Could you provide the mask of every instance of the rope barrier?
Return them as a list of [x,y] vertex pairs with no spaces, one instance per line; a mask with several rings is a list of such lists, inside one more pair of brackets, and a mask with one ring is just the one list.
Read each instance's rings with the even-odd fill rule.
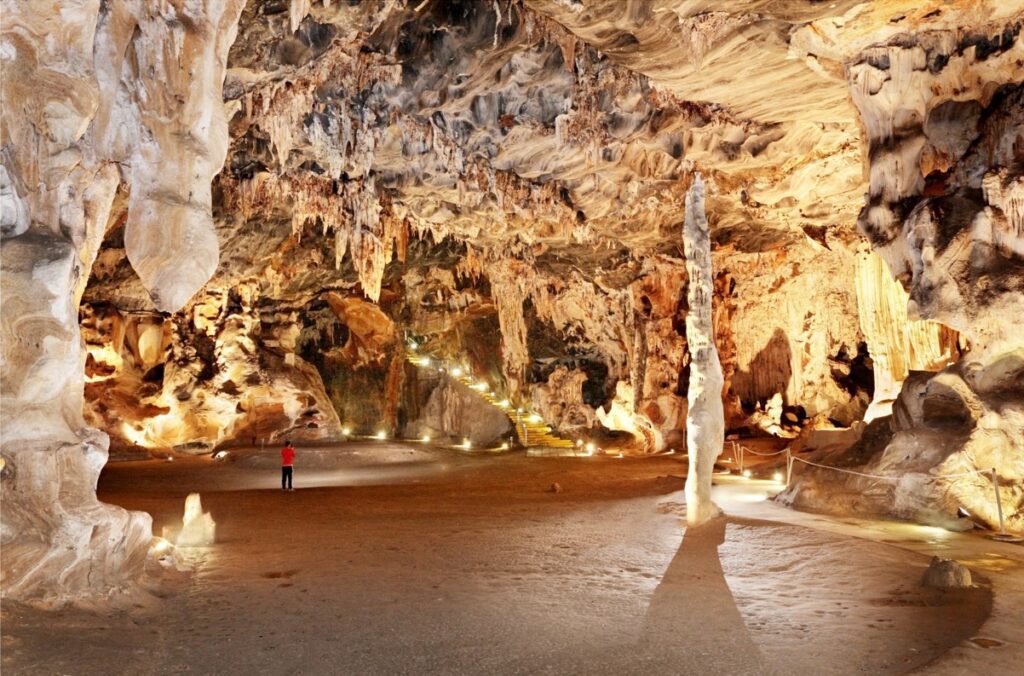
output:
[[[734,459],[738,458],[740,472],[747,476],[744,466],[745,453],[761,457],[769,457],[786,454],[786,467],[785,484],[788,489],[791,484],[793,462],[800,462],[806,465],[876,480],[895,482],[900,481],[901,477],[875,475],[848,469],[830,466],[793,456],[791,448],[787,447],[779,451],[771,453],[761,453],[752,450],[735,441],[732,441]],[[996,469],[992,468],[975,470],[943,475],[926,475],[929,481],[947,480],[972,476],[985,475],[991,481],[994,493],[999,525],[999,533],[995,539],[1007,538]]]
[[[991,482],[994,493],[999,526],[999,532],[995,539],[1007,538],[996,469],[994,467],[989,469],[981,469],[945,475],[927,476],[930,481],[959,478],[980,475],[986,475]],[[794,457],[787,447],[787,461],[786,488],[790,486],[791,481],[792,465],[794,461],[803,463],[807,465],[871,479],[890,481],[899,481],[901,477],[892,477],[869,474],[843,468],[834,467],[813,462],[802,458]]]
[[753,455],[763,457],[770,457],[780,455],[784,453],[789,453],[789,446],[779,451],[771,453],[760,453],[752,450],[735,441],[731,441],[733,449],[733,458],[738,460],[738,465],[741,472],[745,470],[745,456],[748,452]]
[[[890,481],[899,481],[901,477],[874,475],[847,469],[830,466],[817,463],[798,457],[793,457],[792,460],[812,466],[867,478]],[[983,474],[988,475],[992,470],[975,470],[961,473],[946,475],[928,476],[929,480],[933,480],[955,478]]]
[[751,449],[749,449],[744,446],[739,446],[743,453],[748,453],[754,456],[759,456],[762,458],[769,458],[773,456],[779,456],[786,452],[789,449],[783,449],[774,453],[759,453]]

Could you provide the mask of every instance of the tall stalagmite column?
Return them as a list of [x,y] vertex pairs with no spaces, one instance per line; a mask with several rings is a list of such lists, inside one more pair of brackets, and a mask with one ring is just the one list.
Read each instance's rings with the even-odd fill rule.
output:
[[712,313],[713,281],[709,232],[704,206],[704,185],[701,175],[697,174],[686,198],[683,236],[688,280],[688,297],[689,309],[686,319],[686,333],[691,356],[688,396],[687,441],[689,464],[686,486],[687,520],[690,526],[700,525],[720,515],[722,511],[711,501],[711,479],[715,461],[722,451],[724,440],[724,412],[721,395],[724,384],[723,374],[714,340]]

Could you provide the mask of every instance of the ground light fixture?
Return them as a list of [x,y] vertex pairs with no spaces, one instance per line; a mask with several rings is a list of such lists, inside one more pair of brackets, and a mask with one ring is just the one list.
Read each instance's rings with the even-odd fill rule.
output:
[[773,480],[776,482],[781,482],[783,481],[783,477],[782,473],[776,471],[773,475]]
[[461,444],[460,447],[464,450],[468,450],[472,448],[471,440],[469,438],[465,438]]
[[383,430],[377,432],[375,436],[376,439],[381,440],[386,440],[387,438],[387,432]]
[[450,373],[452,377],[458,378],[463,375],[463,371],[461,367],[456,366],[451,369]]
[[170,541],[162,537],[154,537],[155,543],[151,546],[151,551],[157,555],[161,555],[171,550],[173,546]]
[[347,437],[351,435],[352,431],[350,427],[346,426],[347,427],[343,427],[341,431],[342,435]]

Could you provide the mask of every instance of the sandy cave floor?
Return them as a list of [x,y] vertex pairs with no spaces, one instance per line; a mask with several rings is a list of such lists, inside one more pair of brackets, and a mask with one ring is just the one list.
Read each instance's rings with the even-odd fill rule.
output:
[[521,455],[467,456],[454,451],[393,443],[360,443],[322,450],[298,449],[295,493],[281,493],[275,452],[239,452],[220,464],[204,458],[110,464],[100,480],[101,499],[154,515],[154,532],[180,521],[185,494],[198,490],[218,524],[217,545],[187,551],[195,567],[193,574],[169,574],[156,586],[159,595],[128,611],[98,613],[72,608],[49,614],[6,603],[3,616],[3,671],[12,674],[303,673],[638,673],[809,674],[900,673],[940,662],[945,651],[976,636],[992,605],[987,580],[974,590],[942,593],[917,586],[928,558],[899,546],[755,516],[763,493],[734,490],[735,516],[685,534],[680,522],[685,464],[675,457],[644,459],[532,459]]

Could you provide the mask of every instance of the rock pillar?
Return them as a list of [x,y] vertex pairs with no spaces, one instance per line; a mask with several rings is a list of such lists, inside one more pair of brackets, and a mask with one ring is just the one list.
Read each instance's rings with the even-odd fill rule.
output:
[[724,411],[722,402],[723,374],[714,338],[712,314],[713,280],[709,233],[704,207],[704,184],[701,176],[697,173],[686,199],[683,235],[688,283],[689,311],[686,318],[686,334],[691,354],[686,435],[689,463],[686,487],[687,519],[689,526],[700,525],[720,515],[721,511],[711,500],[711,479],[715,461],[722,451],[724,440]]

